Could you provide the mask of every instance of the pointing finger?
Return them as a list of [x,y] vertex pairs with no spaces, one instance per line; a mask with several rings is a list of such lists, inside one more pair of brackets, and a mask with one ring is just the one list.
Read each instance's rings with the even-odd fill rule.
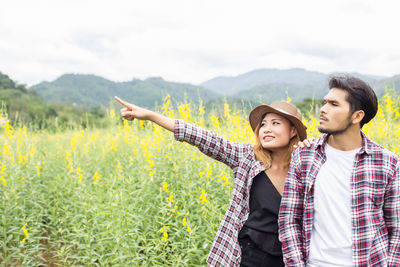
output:
[[128,108],[132,108],[132,105],[126,102],[119,98],[120,97],[115,96],[114,99],[118,102],[124,106]]

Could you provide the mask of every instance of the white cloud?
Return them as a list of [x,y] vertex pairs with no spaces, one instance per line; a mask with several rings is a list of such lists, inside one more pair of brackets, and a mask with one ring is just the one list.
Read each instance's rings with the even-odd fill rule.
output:
[[226,0],[213,1],[169,0],[130,1],[54,0],[31,1],[25,0],[5,0],[0,11],[0,70],[19,82],[31,85],[44,80],[52,80],[67,72],[96,74],[114,80],[127,80],[152,76],[161,76],[168,80],[198,83],[220,75],[236,75],[257,68],[281,68],[300,67],[323,72],[352,71],[389,76],[400,73],[400,39],[396,30],[399,20],[397,13],[400,6],[395,0],[372,1],[350,0],[259,1],[255,0],[246,1]]

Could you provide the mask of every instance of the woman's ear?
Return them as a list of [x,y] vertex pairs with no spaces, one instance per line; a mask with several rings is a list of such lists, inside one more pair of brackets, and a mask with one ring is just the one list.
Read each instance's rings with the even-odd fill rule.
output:
[[291,126],[290,134],[290,138],[292,138],[297,135],[297,131],[295,127],[293,126]]

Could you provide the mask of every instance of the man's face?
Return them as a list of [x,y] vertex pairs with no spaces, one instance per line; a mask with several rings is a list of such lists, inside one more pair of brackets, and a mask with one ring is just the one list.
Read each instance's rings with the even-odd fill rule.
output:
[[350,105],[346,99],[348,93],[344,90],[336,88],[332,88],[329,92],[324,98],[324,104],[320,110],[320,123],[318,129],[321,133],[335,134],[339,134],[345,132],[351,125],[351,118]]

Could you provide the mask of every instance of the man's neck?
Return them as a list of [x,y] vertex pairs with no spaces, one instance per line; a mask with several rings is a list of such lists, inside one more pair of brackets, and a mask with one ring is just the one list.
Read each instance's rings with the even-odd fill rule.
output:
[[336,149],[344,151],[348,151],[356,149],[361,147],[362,145],[362,138],[359,127],[355,129],[349,129],[349,130],[339,134],[333,134],[329,135],[327,142],[329,145]]

